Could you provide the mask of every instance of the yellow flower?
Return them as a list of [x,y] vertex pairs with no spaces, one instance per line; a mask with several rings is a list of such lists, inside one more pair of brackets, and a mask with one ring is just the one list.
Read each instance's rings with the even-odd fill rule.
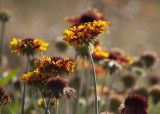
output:
[[107,29],[109,26],[107,22],[105,21],[104,21],[98,20],[100,21],[95,21],[87,23],[86,23],[83,25],[77,26],[79,27],[73,26],[72,28],[68,29],[65,30],[64,34],[66,37],[62,40],[66,40],[64,41],[71,46],[73,45],[78,46],[82,46],[82,44],[88,44],[89,42],[93,42],[93,39],[106,31],[107,31]]
[[105,51],[104,52],[100,46],[96,46],[93,53],[92,52],[92,57],[96,60],[100,60],[106,58],[110,57],[109,56],[109,53]]
[[37,52],[36,51],[40,50],[38,51],[45,51],[47,46],[48,46],[48,43],[45,43],[44,41],[36,39],[24,39],[24,40],[13,38],[13,41],[10,42],[10,47],[12,50],[12,52],[18,52],[18,55],[25,55],[30,56],[28,55],[33,55]]
[[[56,99],[54,98],[50,100],[50,107],[48,108],[51,108],[55,106],[56,104]],[[44,108],[44,104],[43,99],[39,99],[38,102],[38,106],[42,108]],[[48,104],[48,101],[46,101],[46,104]],[[59,102],[58,103],[59,105]]]

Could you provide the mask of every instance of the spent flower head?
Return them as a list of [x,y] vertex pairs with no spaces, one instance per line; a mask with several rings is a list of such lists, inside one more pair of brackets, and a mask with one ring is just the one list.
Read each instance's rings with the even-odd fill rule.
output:
[[149,88],[149,95],[152,97],[153,103],[157,104],[160,100],[160,85],[157,84],[152,86]]
[[2,21],[4,23],[8,22],[10,18],[10,16],[8,12],[9,11],[0,11],[0,21]]
[[109,26],[107,22],[106,21],[98,20],[100,21],[95,21],[87,23],[86,23],[83,25],[79,25],[78,27],[74,26],[72,28],[68,29],[65,30],[64,34],[66,37],[62,40],[66,40],[64,41],[71,46],[73,45],[76,46],[82,46],[84,44],[89,44],[90,41],[92,43],[95,38],[96,37],[108,30],[107,28],[109,28]]
[[151,68],[152,67],[159,62],[159,59],[156,53],[151,51],[147,51],[143,53],[140,58],[144,63],[146,68]]
[[10,42],[10,47],[12,50],[12,52],[18,52],[18,55],[25,55],[27,56],[32,55],[32,56],[38,51],[45,51],[47,46],[48,46],[48,43],[45,43],[44,41],[36,39],[28,38],[23,40],[19,39],[13,38],[13,41]]
[[57,99],[60,99],[63,95],[64,88],[68,87],[68,83],[64,78],[58,77],[52,77],[54,78],[50,78],[45,84],[45,91],[43,92],[43,96],[46,97],[53,97]]

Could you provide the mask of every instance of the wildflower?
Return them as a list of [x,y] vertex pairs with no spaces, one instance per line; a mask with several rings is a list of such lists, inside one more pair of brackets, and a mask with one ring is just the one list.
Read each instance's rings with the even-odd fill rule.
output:
[[11,104],[11,99],[6,90],[1,84],[0,86],[0,106],[3,105],[7,104]]
[[52,77],[54,78],[50,78],[45,84],[45,90],[43,94],[44,97],[53,97],[57,99],[60,99],[63,95],[64,88],[68,87],[68,83],[65,79],[58,77]]
[[117,52],[109,51],[109,60],[113,60],[117,62],[123,66],[126,64],[132,64],[133,63],[130,57],[126,55],[119,55]]
[[102,50],[104,49],[100,48],[102,47],[96,46],[96,48],[95,48],[93,53],[92,54],[93,59],[98,61],[99,60],[103,60],[101,59],[108,58],[109,57],[109,53],[105,51]]
[[76,46],[82,46],[84,44],[89,44],[89,42],[93,42],[94,38],[102,33],[103,33],[108,29],[104,28],[106,27],[104,26],[109,27],[107,22],[106,21],[102,21],[100,20],[98,21],[94,21],[91,23],[86,23],[83,25],[77,26],[79,27],[73,26],[72,28],[68,29],[65,30],[64,34],[66,37],[62,40],[66,40],[64,41],[71,46],[73,45]]
[[[66,18],[66,22],[67,21],[73,24],[73,26],[77,26],[82,25],[85,23],[89,22],[93,22],[94,20],[98,21],[101,20],[105,21],[104,17],[103,16],[100,12],[97,11],[97,9],[89,9],[89,10],[81,15],[81,16],[73,18]],[[109,24],[109,26],[111,26],[111,22],[107,20],[107,21]]]
[[129,88],[133,87],[136,81],[136,74],[135,74],[131,72],[127,71],[123,73],[121,77],[123,83],[125,88]]
[[160,94],[160,85],[154,85],[150,87],[149,90],[149,94],[152,98],[153,101],[156,105],[160,100],[160,96],[159,98]]
[[64,59],[60,57],[51,57],[43,56],[43,59],[42,60],[40,59],[34,62],[35,64],[36,70],[32,72],[27,73],[29,74],[24,74],[22,78],[22,80],[24,80],[27,84],[32,85],[41,85],[45,83],[49,78],[59,75],[62,76],[60,75],[65,74],[69,75],[72,72],[74,72],[75,62],[70,61],[69,58],[66,58]]
[[141,59],[144,63],[146,67],[147,68],[151,68],[152,67],[159,62],[159,58],[158,58],[157,54],[151,51],[147,51],[143,53],[140,58],[141,58]]
[[35,61],[35,67],[43,74],[47,74],[49,73],[54,76],[59,75],[66,73],[68,75],[72,72],[74,72],[75,62],[72,62],[67,56],[65,59],[57,56],[53,57],[51,57],[43,56],[43,57],[42,61],[41,59],[37,61]]
[[[56,104],[56,98],[55,100],[54,98],[50,100],[50,107],[48,108],[51,108],[55,106]],[[42,108],[45,108],[44,104],[43,99],[39,99],[38,102],[38,106]],[[46,104],[48,104],[48,101],[46,101]]]
[[10,16],[9,16],[7,11],[1,11],[0,14],[0,20],[5,23],[9,21]]
[[120,105],[121,105],[123,101],[123,97],[119,95],[113,95],[111,96],[110,97],[110,101],[109,108],[110,106],[110,111],[115,112],[115,113],[119,111],[117,110]]
[[13,41],[10,42],[10,47],[12,50],[12,52],[18,52],[18,55],[27,55],[25,56],[33,55],[38,51],[45,51],[47,46],[48,46],[48,43],[45,43],[45,42],[41,40],[28,38],[23,40],[19,39],[13,38]]
[[120,111],[120,114],[147,114],[147,111],[146,111],[148,108],[148,104],[149,106],[147,99],[142,95],[137,94],[133,94],[129,96],[125,99],[124,105],[125,106],[121,107],[119,111]]
[[62,94],[66,94],[66,97],[70,100],[72,100],[74,96],[75,92],[76,91],[72,88],[70,88],[68,87],[68,83],[64,78],[58,77],[52,77],[54,78],[50,78],[45,84],[45,89],[43,93],[43,96],[46,97],[53,97],[57,99],[59,99],[64,95]]

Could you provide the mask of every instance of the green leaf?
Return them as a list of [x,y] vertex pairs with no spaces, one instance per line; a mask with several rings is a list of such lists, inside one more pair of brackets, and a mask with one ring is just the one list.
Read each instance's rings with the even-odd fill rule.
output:
[[7,75],[9,76],[7,76],[0,81],[0,84],[4,85],[10,81],[18,72],[20,70],[16,69],[14,70],[13,70]]

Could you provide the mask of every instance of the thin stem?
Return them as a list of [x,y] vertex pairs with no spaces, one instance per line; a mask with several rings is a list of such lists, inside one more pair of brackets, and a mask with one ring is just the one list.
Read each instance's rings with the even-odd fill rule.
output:
[[[45,110],[47,106],[46,101],[44,97],[42,97],[43,102],[44,106],[44,108]],[[48,114],[50,114],[50,111],[48,109]]]
[[[24,109],[25,101],[26,87],[27,86],[25,82],[24,84],[23,95],[22,101],[21,114],[24,114]],[[29,71],[30,60],[30,56],[27,56],[27,64],[26,73],[30,72]]]
[[58,114],[58,99],[56,99],[56,114]]
[[98,114],[98,99],[97,96],[98,98],[97,91],[97,87],[96,74],[94,65],[92,55],[91,57],[91,53],[90,50],[89,45],[85,45],[87,46],[89,55],[91,62],[93,70],[94,78],[94,88],[95,92],[94,90],[95,94],[95,113]]
[[83,82],[84,74],[84,59],[83,57],[82,64],[82,69],[81,76],[80,80],[79,89],[76,101],[75,103],[74,114],[79,114],[79,99],[81,95],[82,91]]
[[3,70],[2,59],[5,49],[4,45],[5,46],[4,44],[5,43],[4,40],[5,42],[4,38],[5,28],[5,24],[6,23],[2,22],[1,36],[1,45],[0,58],[0,79],[2,79],[3,75]]
[[47,103],[47,108],[45,110],[45,114],[47,114],[47,113],[49,109],[51,97],[49,97],[48,104]]
[[115,77],[116,76],[112,75],[112,79],[109,89],[109,93],[108,91],[107,97],[105,103],[101,109],[100,112],[102,112],[105,108],[108,103],[110,93],[112,89]]

